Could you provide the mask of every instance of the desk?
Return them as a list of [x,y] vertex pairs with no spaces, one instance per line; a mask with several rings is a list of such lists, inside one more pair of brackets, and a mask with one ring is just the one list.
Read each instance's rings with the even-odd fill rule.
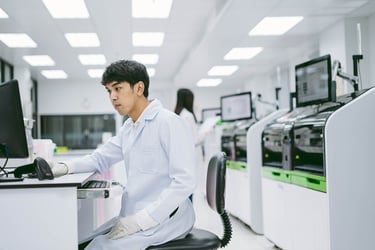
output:
[[51,180],[26,179],[22,182],[12,182],[0,183],[0,249],[9,250],[18,250],[22,249],[35,250],[70,250],[77,249],[78,236],[77,227],[77,189],[91,177],[94,173],[83,173],[62,176]]

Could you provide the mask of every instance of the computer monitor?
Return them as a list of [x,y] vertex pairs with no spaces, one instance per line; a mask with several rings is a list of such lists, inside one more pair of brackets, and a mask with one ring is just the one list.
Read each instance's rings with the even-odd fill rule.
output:
[[221,110],[220,108],[204,108],[206,109],[202,109],[201,114],[201,119],[202,123],[207,120],[207,118],[218,116],[220,116]]
[[221,118],[223,122],[227,122],[239,120],[250,119],[252,118],[252,97],[251,92],[244,92],[242,93],[224,96],[221,97]]
[[318,104],[335,100],[336,94],[336,90],[332,83],[331,68],[331,59],[330,55],[326,55],[311,60],[295,66],[296,94],[296,107],[300,107],[314,104]]
[[0,150],[0,158],[27,158],[29,155],[27,142],[21,101],[19,89],[19,85],[17,80],[13,80],[0,84],[0,143],[1,147],[6,150]]

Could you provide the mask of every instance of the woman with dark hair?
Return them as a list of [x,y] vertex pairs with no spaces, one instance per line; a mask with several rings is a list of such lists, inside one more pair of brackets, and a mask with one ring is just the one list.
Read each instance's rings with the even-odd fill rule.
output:
[[[192,134],[195,145],[195,160],[197,174],[201,171],[200,166],[203,162],[203,153],[201,143],[202,145],[202,140],[199,135],[198,130],[197,120],[193,110],[194,102],[194,95],[192,91],[186,88],[180,88],[177,92],[177,100],[175,109],[175,113],[179,115],[185,122],[190,129]],[[192,200],[192,196],[188,197]]]
[[188,89],[184,88],[182,88],[177,91],[177,101],[175,109],[175,113],[181,116],[187,123],[193,132],[193,135],[196,135],[197,131],[197,120],[193,110],[194,100],[194,95],[192,91]]

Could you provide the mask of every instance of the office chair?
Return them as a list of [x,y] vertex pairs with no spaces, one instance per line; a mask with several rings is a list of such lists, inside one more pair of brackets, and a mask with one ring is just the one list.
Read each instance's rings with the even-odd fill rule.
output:
[[201,250],[216,249],[226,246],[229,242],[231,238],[232,230],[231,222],[227,213],[225,210],[225,187],[226,165],[226,154],[222,152],[215,155],[210,159],[207,172],[206,193],[208,205],[220,215],[224,229],[222,238],[220,238],[215,234],[206,230],[193,228],[191,232],[184,238],[170,241],[161,245],[148,247],[147,250],[182,250],[197,249]]

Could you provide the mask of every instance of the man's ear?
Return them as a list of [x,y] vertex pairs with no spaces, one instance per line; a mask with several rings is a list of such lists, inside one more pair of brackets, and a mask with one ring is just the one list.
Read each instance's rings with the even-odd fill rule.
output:
[[143,95],[145,86],[143,82],[144,81],[138,81],[135,86],[135,90],[136,92],[139,96]]

